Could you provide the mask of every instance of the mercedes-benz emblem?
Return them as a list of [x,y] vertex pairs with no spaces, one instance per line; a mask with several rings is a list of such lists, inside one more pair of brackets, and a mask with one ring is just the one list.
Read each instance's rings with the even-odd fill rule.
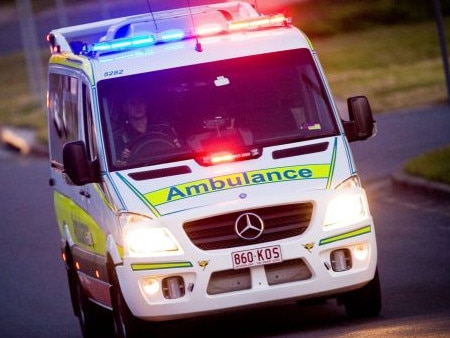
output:
[[243,239],[248,240],[253,240],[259,237],[263,233],[264,229],[264,223],[262,219],[257,215],[253,213],[244,213],[237,218],[235,222],[235,231],[238,236]]

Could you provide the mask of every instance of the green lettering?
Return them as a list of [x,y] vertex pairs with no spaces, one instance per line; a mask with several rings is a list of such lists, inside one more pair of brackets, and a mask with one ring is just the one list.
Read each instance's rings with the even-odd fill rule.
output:
[[[281,172],[275,171],[273,172],[268,172],[267,175],[269,181],[274,182],[272,181],[282,181],[282,177],[280,173]],[[273,177],[275,176],[275,180],[274,179]]]
[[251,176],[251,180],[253,184],[265,183],[266,181],[264,175],[260,174],[255,174]]
[[242,181],[240,177],[235,177],[236,181],[237,182],[233,182],[232,177],[228,178],[227,177],[227,182],[230,187],[240,186],[242,185]]
[[285,178],[290,179],[288,180],[293,180],[297,178],[297,174],[295,170],[285,170],[283,174]]
[[186,195],[177,188],[175,187],[170,187],[169,193],[168,196],[167,201],[171,201],[173,199],[177,199],[186,197]]
[[212,189],[213,190],[220,190],[225,188],[225,182],[222,180],[216,180],[212,178],[208,180]]
[[194,196],[200,194],[209,192],[209,190],[207,184],[203,183],[201,184],[189,186],[186,189],[188,196]]
[[299,170],[299,175],[303,178],[311,178],[313,175],[312,171],[310,170],[312,169],[308,169],[307,168]]

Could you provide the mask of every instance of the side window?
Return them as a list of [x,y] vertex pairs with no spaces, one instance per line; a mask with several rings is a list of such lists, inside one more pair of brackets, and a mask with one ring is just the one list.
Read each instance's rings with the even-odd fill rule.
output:
[[85,128],[86,142],[88,153],[89,158],[93,161],[97,158],[97,152],[96,135],[93,118],[92,112],[90,88],[83,82],[82,90],[83,113],[85,117]]
[[70,76],[52,73],[49,75],[48,98],[48,113],[50,146],[50,150],[52,161],[61,164],[62,162],[62,150],[65,143],[79,139],[78,114],[78,79]]

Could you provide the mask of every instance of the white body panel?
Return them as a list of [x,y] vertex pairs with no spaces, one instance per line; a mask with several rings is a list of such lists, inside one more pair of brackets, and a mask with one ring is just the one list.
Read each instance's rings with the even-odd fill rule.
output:
[[[119,25],[123,20],[115,19],[101,23],[53,30],[54,44],[60,51],[50,60],[50,72],[59,76],[80,77],[80,93],[84,84],[92,98],[92,142],[97,144],[97,160],[102,182],[76,187],[67,183],[60,164],[55,164],[52,173],[55,189],[55,204],[64,248],[67,244],[82,256],[80,274],[89,291],[89,298],[107,307],[112,306],[105,298],[105,291],[108,286],[107,267],[108,258],[114,264],[122,293],[133,315],[148,320],[169,320],[269,303],[336,295],[358,288],[374,278],[377,262],[377,250],[374,226],[364,191],[358,184],[338,188],[340,184],[356,176],[355,166],[341,122],[315,53],[307,39],[298,29],[288,25],[246,31],[159,44],[107,54],[70,53],[70,41],[81,31],[102,36],[106,27]],[[208,166],[202,165],[192,158],[114,170],[108,159],[107,133],[101,111],[98,87],[100,83],[128,76],[245,57],[251,57],[291,50],[307,50],[324,88],[324,101],[329,102],[330,118],[336,126],[335,134],[262,147],[260,156],[245,160]],[[179,250],[149,254],[131,252],[125,238],[127,228],[120,218],[124,213],[148,217],[151,227],[167,229]],[[298,222],[296,213],[288,210],[298,208],[306,215],[304,230],[280,236],[276,220],[260,232],[271,231],[278,236],[273,239],[268,235],[259,241],[258,236],[245,240],[239,237],[239,216],[262,213],[273,214],[280,208],[289,214],[281,226],[291,227]],[[219,225],[221,216],[233,219],[222,237],[232,237],[229,248],[220,237],[218,248],[205,248],[188,229],[194,222],[211,219],[211,227],[200,225],[205,233]],[[341,196],[348,196],[359,201],[360,213],[355,217],[328,224],[327,212],[331,202]],[[239,258],[252,260],[264,255],[280,255],[277,262],[240,269],[233,268]],[[182,173],[145,177],[172,168],[189,168]],[[145,293],[143,280],[159,285],[155,294]],[[79,137],[89,143],[88,129],[80,126]],[[56,146],[51,145],[52,161],[57,162]],[[90,119],[80,114],[79,124]],[[174,278],[173,284],[164,284],[166,278]],[[202,51],[195,50],[197,41],[202,45]],[[288,153],[308,149],[302,154]],[[161,289],[175,287],[167,293]],[[289,154],[276,157],[277,152]]]

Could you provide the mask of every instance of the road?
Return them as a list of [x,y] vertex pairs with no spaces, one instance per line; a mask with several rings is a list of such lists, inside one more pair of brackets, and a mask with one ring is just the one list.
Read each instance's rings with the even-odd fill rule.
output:
[[[388,337],[450,337],[450,272],[448,265],[450,256],[450,198],[392,187],[389,177],[391,173],[399,168],[405,159],[441,145],[450,144],[450,107],[439,108],[377,116],[379,132],[376,137],[367,141],[352,144],[357,164],[367,188],[372,212],[376,223],[383,299],[383,309],[380,317],[372,320],[348,321],[343,309],[332,302],[301,307],[295,304],[198,319],[165,325],[160,328],[166,337],[301,337]],[[48,185],[49,169],[46,159],[21,156],[1,149],[0,154],[0,261],[0,338],[33,337],[81,337],[77,322],[71,311],[68,289],[62,263],[59,258],[59,244],[52,206],[51,191]]]

